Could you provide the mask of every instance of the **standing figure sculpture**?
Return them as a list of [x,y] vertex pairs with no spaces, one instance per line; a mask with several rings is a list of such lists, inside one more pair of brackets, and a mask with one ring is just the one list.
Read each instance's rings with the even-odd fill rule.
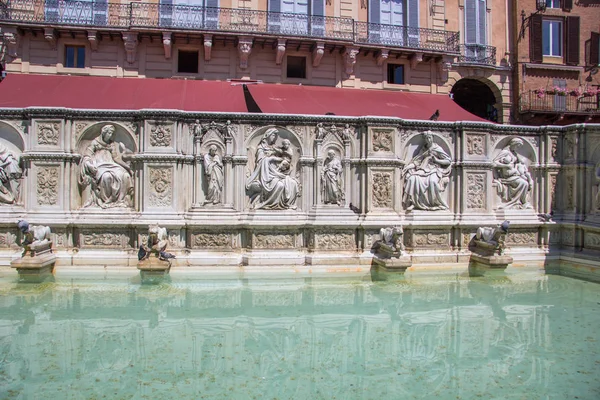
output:
[[343,201],[344,195],[341,184],[342,165],[334,150],[329,150],[326,158],[323,163],[323,167],[321,172],[322,192],[322,196],[324,204],[339,204]]
[[221,199],[223,188],[224,179],[223,164],[220,157],[217,153],[217,149],[216,145],[211,145],[208,153],[204,155],[203,163],[204,167],[204,171],[207,181],[208,189],[207,191],[205,204],[217,204],[221,202]]
[[533,208],[528,200],[533,186],[533,181],[526,164],[523,156],[517,153],[517,149],[523,145],[522,139],[516,138],[512,138],[509,143],[496,157],[493,161],[493,168],[495,169],[497,177],[493,182],[496,185],[498,193],[504,202],[499,208],[516,208],[520,209]]
[[85,150],[79,165],[80,169],[79,184],[84,188],[91,185],[91,195],[84,207],[95,205],[102,208],[123,207],[131,207],[133,202],[133,172],[124,157],[132,152],[122,143],[114,141],[115,126],[111,125],[104,125],[101,130],[101,135],[95,139],[91,143]]
[[0,142],[0,203],[15,204],[19,201],[20,191],[20,180],[22,176],[22,171],[19,165],[19,158],[17,157],[11,152]]
[[276,128],[270,128],[264,134],[258,146],[255,156],[255,165],[253,171],[247,180],[246,185],[246,190],[254,209],[296,209],[296,201],[299,194],[299,185],[296,179],[290,175],[291,169],[289,143],[284,140],[281,147],[277,147],[278,131]]
[[410,211],[414,209],[434,211],[435,210],[444,210],[449,208],[441,195],[445,190],[449,181],[449,176],[451,172],[451,157],[438,145],[433,142],[433,135],[431,131],[425,131],[423,137],[425,142],[417,154],[404,168],[402,172],[404,179],[404,185],[403,204],[406,210]]

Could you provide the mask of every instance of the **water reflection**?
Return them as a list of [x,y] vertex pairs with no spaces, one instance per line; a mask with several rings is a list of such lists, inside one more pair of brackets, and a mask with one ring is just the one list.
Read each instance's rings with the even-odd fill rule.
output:
[[597,285],[561,277],[543,276],[514,281],[506,278],[462,278],[451,281],[411,282],[400,279],[377,282],[353,281],[344,284],[315,280],[269,281],[231,281],[160,285],[149,287],[121,284],[28,284],[0,283],[0,392],[11,398],[155,398],[208,398],[349,399],[483,397],[529,398],[600,397],[594,378],[600,364],[597,329],[600,324],[600,292]]

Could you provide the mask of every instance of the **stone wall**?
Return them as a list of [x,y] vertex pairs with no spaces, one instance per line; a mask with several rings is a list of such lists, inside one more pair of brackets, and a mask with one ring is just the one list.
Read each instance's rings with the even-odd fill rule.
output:
[[3,185],[0,252],[3,265],[19,255],[17,219],[51,226],[59,265],[136,265],[137,249],[147,236],[148,225],[158,223],[168,229],[169,250],[177,255],[177,265],[347,265],[370,264],[370,249],[381,227],[403,225],[405,245],[415,264],[455,265],[469,262],[468,243],[478,226],[493,226],[505,220],[511,221],[506,250],[519,263],[547,264],[567,253],[592,260],[600,254],[600,196],[598,192],[600,153],[600,128],[597,124],[539,128],[470,123],[447,123],[374,118],[306,117],[275,115],[196,114],[179,112],[95,112],[31,109],[23,113],[4,110],[0,120],[0,141],[3,146],[2,163],[17,159],[15,173],[6,175]]

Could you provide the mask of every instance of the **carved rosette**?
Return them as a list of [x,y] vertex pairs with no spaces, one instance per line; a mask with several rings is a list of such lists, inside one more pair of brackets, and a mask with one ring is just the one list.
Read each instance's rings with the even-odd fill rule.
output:
[[315,248],[322,250],[356,250],[356,245],[355,236],[353,232],[340,232],[322,231],[318,231],[314,233],[315,238],[314,242]]
[[91,232],[85,232],[80,234],[80,244],[82,248],[107,247],[122,248],[126,248],[130,247],[129,242],[129,236],[122,233],[111,233],[105,232],[101,233]]
[[192,248],[197,249],[215,249],[232,248],[231,235],[226,233],[216,233],[200,232],[192,235]]
[[473,209],[484,210],[487,208],[485,192],[486,192],[485,187],[486,177],[485,173],[467,173],[467,209]]
[[392,208],[392,183],[393,181],[391,172],[376,172],[372,174],[373,180],[373,207],[378,208]]
[[150,133],[150,145],[154,147],[167,147],[171,146],[171,137],[172,139],[171,127],[167,125],[157,125],[152,127]]
[[373,147],[373,151],[378,152],[391,152],[392,150],[393,139],[392,136],[392,131],[388,130],[373,130],[373,139],[372,143]]
[[150,183],[149,206],[160,207],[170,206],[172,201],[172,167],[158,167],[154,168],[150,167],[149,169]]
[[38,124],[37,128],[37,143],[40,145],[58,145],[60,132],[60,124],[55,122],[46,123]]
[[47,167],[39,167],[37,174],[37,201],[39,205],[56,205],[58,201],[59,166],[49,166]]
[[295,235],[291,233],[268,234],[266,233],[255,233],[253,239],[253,248],[260,249],[287,249],[295,247]]
[[506,236],[505,242],[507,245],[520,246],[537,245],[537,232],[533,231],[510,231]]
[[485,151],[484,147],[485,139],[485,135],[478,135],[472,134],[474,135],[467,135],[467,153],[470,155],[479,155],[477,156],[483,155]]
[[584,247],[589,248],[596,249],[600,249],[600,234],[596,233],[589,232],[585,232],[584,237]]
[[413,238],[415,246],[449,246],[449,233],[434,233],[428,232],[430,233],[414,233]]

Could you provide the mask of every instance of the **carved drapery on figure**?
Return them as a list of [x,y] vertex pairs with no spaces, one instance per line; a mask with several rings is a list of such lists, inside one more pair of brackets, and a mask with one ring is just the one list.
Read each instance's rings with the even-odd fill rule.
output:
[[211,145],[207,154],[204,155],[203,160],[204,172],[207,182],[207,191],[205,204],[219,204],[221,201],[222,191],[223,193],[224,177],[223,164],[220,157],[217,153],[217,145]]
[[409,211],[414,209],[434,211],[435,210],[444,210],[449,208],[442,196],[448,184],[451,170],[451,157],[437,144],[433,143],[433,135],[431,131],[427,131],[423,133],[424,143],[417,154],[404,168],[402,172],[404,179],[404,183],[403,206]]
[[328,204],[342,204],[344,197],[344,193],[341,184],[342,165],[340,160],[336,155],[334,150],[329,150],[327,154],[327,158],[324,160],[321,175],[323,203]]
[[254,209],[295,209],[297,197],[299,196],[299,183],[291,174],[292,153],[290,140],[283,139],[280,146],[276,145],[279,135],[277,128],[270,128],[264,134],[256,150],[254,170],[246,181],[246,190]]
[[10,151],[0,142],[0,203],[9,204],[15,204],[19,202],[20,198],[20,181],[22,177],[22,170],[20,166],[20,157]]
[[519,138],[512,138],[509,143],[495,158],[493,162],[493,166],[495,175],[494,183],[504,203],[498,208],[514,208],[521,209],[532,208],[529,199],[533,185],[533,181],[528,169],[526,162],[525,157],[516,152],[523,144],[523,140]]
[[109,124],[102,127],[100,136],[94,139],[85,150],[79,165],[80,170],[79,177],[79,183],[82,188],[91,187],[90,196],[84,207],[95,205],[102,208],[123,207],[131,207],[133,203],[133,173],[125,158],[132,153],[123,143],[114,141],[115,126]]

